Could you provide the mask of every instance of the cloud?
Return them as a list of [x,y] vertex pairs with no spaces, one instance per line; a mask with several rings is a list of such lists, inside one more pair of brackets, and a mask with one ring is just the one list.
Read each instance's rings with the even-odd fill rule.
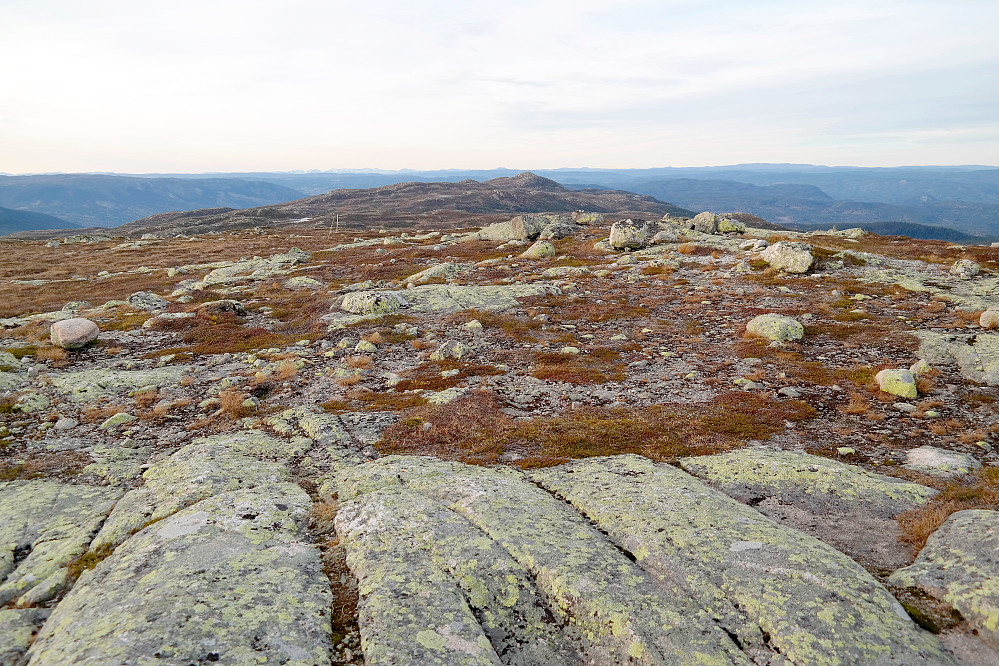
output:
[[[857,150],[857,137],[867,137],[863,159],[945,163],[994,162],[999,146],[989,132],[998,95],[999,44],[983,26],[998,24],[999,8],[994,2],[967,0],[960,7],[930,0],[832,3],[770,0],[755,3],[627,0],[437,2],[292,0],[287,3],[177,0],[167,5],[110,0],[9,2],[0,34],[4,95],[0,100],[0,170],[232,170],[349,167],[488,167],[502,163],[538,167],[574,164],[636,166],[747,161],[826,162]],[[956,140],[911,141],[894,138],[900,129]],[[978,128],[981,144],[956,139],[968,128]]]

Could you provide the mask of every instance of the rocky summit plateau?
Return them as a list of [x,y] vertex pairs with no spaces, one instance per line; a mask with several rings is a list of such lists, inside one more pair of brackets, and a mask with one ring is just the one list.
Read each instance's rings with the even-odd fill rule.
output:
[[[445,213],[446,187],[420,218],[365,213],[341,228],[327,213],[354,195],[345,190],[287,205],[273,222],[265,209],[177,214],[128,237],[128,229],[50,239],[0,241],[0,664],[290,664],[538,664],[981,665],[999,660],[999,248],[879,236],[858,230],[800,233],[762,228],[757,217],[646,208],[608,212],[497,213],[491,204],[509,183],[471,190],[481,211]],[[536,178],[523,184],[564,203],[571,194]],[[392,185],[379,197],[401,200],[414,190]]]

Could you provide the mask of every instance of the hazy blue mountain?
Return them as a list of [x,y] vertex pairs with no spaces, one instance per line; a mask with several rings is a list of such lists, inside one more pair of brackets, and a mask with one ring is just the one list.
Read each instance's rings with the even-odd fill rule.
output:
[[0,207],[0,235],[30,230],[57,229],[64,229],[78,226],[66,220],[45,214]]
[[59,217],[73,224],[63,226],[102,226],[111,227],[158,213],[217,207],[243,208],[284,202],[303,197],[301,192],[278,184],[229,178],[149,178],[132,176],[87,174],[57,174],[59,175],[0,176],[0,206],[43,213]]

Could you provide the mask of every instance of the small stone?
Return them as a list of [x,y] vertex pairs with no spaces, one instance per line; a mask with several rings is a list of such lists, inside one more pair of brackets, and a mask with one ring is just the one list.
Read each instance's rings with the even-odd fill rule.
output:
[[999,309],[992,309],[990,308],[982,313],[979,320],[980,326],[986,329],[995,329],[999,328]]
[[580,351],[577,347],[571,346],[565,346],[560,350],[562,354],[575,355],[579,355]]
[[918,394],[914,376],[908,369],[886,369],[878,372],[875,377],[879,387],[883,391],[890,394],[909,399],[916,398]]
[[357,352],[372,353],[377,352],[377,346],[370,342],[365,340],[361,340],[356,344],[355,349]]
[[848,447],[838,447],[837,452],[841,455],[849,455],[855,453],[855,449]]
[[901,411],[907,413],[912,413],[916,411],[917,407],[909,403],[901,402],[895,402],[892,406]]
[[779,388],[778,393],[786,397],[793,398],[799,398],[802,394],[796,389],[792,387],[784,387],[780,389]]
[[67,430],[74,428],[78,425],[78,421],[72,418],[66,417],[60,417],[54,424],[54,429],[62,431]]
[[72,318],[56,322],[50,327],[50,337],[53,345],[66,349],[79,349],[90,343],[98,337],[99,329],[95,323],[85,318]]
[[921,359],[909,367],[909,371],[916,377],[917,377],[931,373],[933,369],[925,360]]

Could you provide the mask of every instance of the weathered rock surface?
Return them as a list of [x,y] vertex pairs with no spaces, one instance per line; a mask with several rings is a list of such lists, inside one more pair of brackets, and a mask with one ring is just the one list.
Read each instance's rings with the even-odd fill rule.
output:
[[727,495],[747,504],[773,519],[817,537],[865,564],[894,569],[908,562],[912,555],[898,543],[899,527],[893,516],[923,505],[938,492],[922,485],[873,473],[856,466],[801,452],[752,447],[716,455],[685,458],[681,460],[682,467]]
[[329,664],[331,592],[316,549],[305,542],[305,526],[311,503],[303,490],[294,484],[281,482],[262,487],[226,492],[204,500],[139,532],[83,577],[52,614],[29,652],[31,665],[64,664],[161,663],[280,664]]
[[791,273],[802,274],[807,272],[811,267],[814,261],[810,246],[803,243],[784,241],[780,241],[769,246],[761,252],[760,257],[775,269]]
[[53,345],[67,349],[79,349],[94,341],[99,336],[99,327],[93,322],[84,318],[71,318],[55,322],[50,328],[50,337]]
[[964,453],[954,452],[930,446],[921,446],[906,452],[906,468],[939,477],[950,477],[968,473],[982,465],[974,457]]
[[24,663],[23,657],[38,630],[48,616],[50,611],[42,608],[26,608],[24,609],[8,609],[0,610],[0,666],[18,666]]
[[626,219],[617,221],[610,227],[609,246],[617,250],[629,250],[640,249],[646,245],[650,236],[651,227],[647,221]]
[[940,365],[956,364],[964,377],[972,381],[993,386],[999,386],[999,335],[991,334],[968,335],[939,333],[931,331],[916,331],[912,334],[919,338],[921,343],[918,351],[919,357],[931,364]]
[[[142,487],[129,491],[117,504],[90,547],[96,549],[107,545],[116,546],[150,522],[162,519],[203,499],[226,492],[242,489],[249,489],[287,481],[289,475],[282,464],[258,460],[226,445],[238,440],[233,437],[222,436],[201,439],[184,447],[169,457],[152,465],[143,475],[145,483]],[[254,437],[259,442],[276,444],[282,441],[261,434]],[[237,441],[244,443],[251,438],[243,437]]]
[[37,480],[0,483],[0,606],[16,600],[19,605],[43,603],[61,592],[68,582],[66,566],[76,557],[85,553],[92,538],[122,493],[118,489],[65,484],[57,482]]
[[190,370],[189,366],[173,365],[147,370],[121,370],[106,368],[100,368],[84,371],[55,374],[51,375],[51,382],[58,389],[68,395],[69,399],[75,402],[92,402],[111,395],[115,395],[148,388],[157,388],[177,384]]
[[[348,562],[361,582],[361,642],[372,663],[498,663],[498,655],[533,644],[550,663],[563,663],[575,652],[604,663],[813,663],[950,663],[936,639],[914,626],[896,600],[857,564],[828,545],[777,524],[676,469],[635,456],[583,460],[526,474],[507,469],[484,469],[425,458],[390,456],[336,474],[334,485],[343,505],[336,523],[348,552]],[[581,633],[541,634],[526,614],[533,605]],[[434,610],[423,614],[407,600],[416,598]],[[401,599],[405,610],[394,616],[389,609]],[[540,663],[525,656],[505,663]],[[534,600],[521,611],[515,605],[525,598]]]
[[999,512],[986,510],[965,510],[952,514],[944,524],[929,537],[926,544],[912,565],[898,570],[889,579],[890,583],[905,587],[916,587],[952,605],[977,629],[980,636],[995,649],[999,649],[999,558]]

